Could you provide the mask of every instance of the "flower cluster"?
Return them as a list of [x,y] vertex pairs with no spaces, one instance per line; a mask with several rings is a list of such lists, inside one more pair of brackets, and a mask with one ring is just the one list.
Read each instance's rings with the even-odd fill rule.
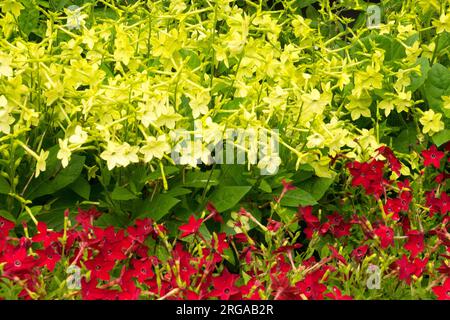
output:
[[[353,162],[347,164],[352,184],[353,198],[361,197],[374,204],[369,211],[361,212],[341,201],[340,209],[326,214],[312,206],[300,207],[289,219],[280,221],[274,216],[263,223],[253,215],[249,209],[242,208],[225,223],[226,218],[210,202],[200,216],[192,214],[187,221],[178,227],[178,235],[175,239],[165,225],[156,223],[150,218],[139,219],[126,228],[100,227],[95,224],[102,214],[94,208],[87,210],[79,209],[75,217],[70,218],[69,210],[65,211],[63,231],[51,231],[44,222],[38,222],[35,227],[24,224],[17,226],[6,218],[0,217],[0,281],[18,289],[16,298],[41,299],[50,294],[55,297],[70,299],[279,299],[357,299],[379,297],[376,290],[368,290],[366,271],[378,266],[382,293],[393,295],[392,289],[407,292],[415,297],[449,299],[450,260],[450,207],[447,189],[450,142],[439,151],[435,145],[422,152],[424,164],[429,172],[422,172],[421,178],[429,178],[432,189],[424,195],[416,194],[413,189],[416,184],[406,179],[395,182],[386,176],[399,171],[402,165],[391,150],[384,146],[375,157],[363,163]],[[283,179],[281,194],[271,203],[278,213],[285,197],[298,188]],[[233,226],[232,232],[206,232],[207,223],[216,227]],[[68,270],[78,269],[79,287],[69,286],[74,280]],[[59,277],[58,286],[51,285]],[[358,194],[360,185],[365,194]]]

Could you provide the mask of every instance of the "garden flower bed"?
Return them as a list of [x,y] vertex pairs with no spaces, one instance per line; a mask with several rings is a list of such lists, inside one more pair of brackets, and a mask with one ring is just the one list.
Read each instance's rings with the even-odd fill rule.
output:
[[167,300],[277,300],[450,299],[450,204],[449,191],[450,163],[450,2],[445,0],[417,1],[388,0],[376,4],[358,0],[326,1],[175,0],[171,1],[113,0],[67,1],[5,0],[0,5],[0,299]]

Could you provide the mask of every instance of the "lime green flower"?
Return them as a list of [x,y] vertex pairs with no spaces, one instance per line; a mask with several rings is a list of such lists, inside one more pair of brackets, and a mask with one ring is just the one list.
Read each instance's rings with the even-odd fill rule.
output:
[[439,33],[446,32],[450,32],[450,13],[448,14],[443,14],[441,15],[439,20],[437,20],[433,21],[433,24],[436,28],[436,32]]
[[81,126],[77,125],[75,129],[75,130],[74,134],[69,137],[69,142],[72,144],[77,145],[81,145],[85,143],[87,141],[88,137],[87,133],[85,132]]
[[149,162],[154,158],[162,159],[161,158],[165,155],[163,154],[169,153],[171,149],[169,144],[166,142],[166,138],[163,134],[157,138],[153,137],[148,137],[144,146],[140,148],[140,153],[144,155],[144,162],[148,163]]
[[424,134],[428,134],[431,136],[436,133],[444,129],[444,123],[441,121],[442,115],[441,113],[435,113],[431,108],[430,110],[423,112],[423,116],[422,116],[419,121],[423,126],[422,130]]
[[117,167],[126,167],[131,163],[135,163],[139,162],[137,154],[139,148],[135,146],[131,146],[127,143],[120,144],[110,141],[109,141],[105,151],[100,154],[100,157],[107,162],[108,169],[111,170]]
[[21,1],[11,0],[3,0],[1,4],[0,2],[0,7],[1,7],[3,12],[7,13],[8,12],[12,13],[15,17],[18,17],[19,16],[22,9],[24,9],[24,8],[20,2]]
[[41,150],[39,155],[37,159],[35,175],[36,179],[40,174],[40,172],[44,172],[46,169],[46,161],[49,155],[49,151],[47,151]]
[[356,120],[360,118],[361,116],[366,117],[370,117],[371,113],[369,108],[372,102],[372,99],[370,95],[364,91],[365,92],[359,95],[360,96],[355,95],[351,95],[349,99],[349,103],[345,105],[345,108],[350,111],[352,120]]
[[13,75],[13,69],[11,68],[12,58],[6,54],[0,51],[0,78],[1,76],[12,77]]
[[4,95],[0,96],[0,132],[5,133],[3,134],[8,134],[12,131],[10,125],[14,123],[15,119],[11,115],[10,113],[12,110],[11,106],[7,103],[9,102],[8,101]]
[[68,146],[68,141],[69,140],[65,139],[64,140],[58,139],[60,149],[57,154],[57,158],[62,161],[61,162],[64,169],[65,168],[67,167],[71,157],[72,152]]
[[450,110],[450,96],[442,96],[443,103],[443,107],[446,109]]

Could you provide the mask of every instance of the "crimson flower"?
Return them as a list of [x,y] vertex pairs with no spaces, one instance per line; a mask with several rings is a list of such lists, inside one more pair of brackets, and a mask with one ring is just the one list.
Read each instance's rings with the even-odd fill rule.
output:
[[131,263],[133,267],[132,276],[136,277],[139,282],[142,283],[146,280],[153,278],[155,274],[154,273],[152,269],[152,264],[150,260],[146,259],[139,260],[135,259],[134,258],[131,262]]
[[392,228],[388,227],[385,225],[380,225],[379,227],[374,230],[375,235],[377,235],[380,239],[382,248],[386,248],[394,243],[394,231]]
[[223,219],[222,217],[215,207],[211,202],[208,202],[206,206],[206,208],[210,213],[211,214],[214,221],[221,223],[223,223]]
[[200,227],[203,222],[203,219],[201,218],[200,217],[197,221],[194,216],[195,215],[191,215],[187,224],[185,224],[179,227],[179,230],[183,232],[182,233],[180,237],[183,238],[192,234],[193,234],[197,233]]
[[406,255],[403,255],[401,259],[399,259],[393,263],[393,266],[398,269],[398,276],[400,280],[404,280],[408,285],[411,283],[412,277],[414,274],[417,278],[422,275],[425,269],[425,267],[428,261],[428,258],[422,259],[422,260],[417,258],[413,260],[412,259],[408,259]]
[[363,245],[356,248],[352,251],[351,255],[357,262],[361,262],[364,257],[366,256],[369,246],[367,245]]
[[56,265],[56,263],[60,261],[61,257],[52,247],[47,247],[46,249],[42,250],[38,250],[36,251],[39,256],[39,260],[38,265],[42,267],[46,266],[49,271],[53,271]]
[[11,229],[13,229],[15,225],[14,223],[0,216],[0,237],[6,237]]
[[276,232],[281,226],[281,222],[276,221],[269,218],[268,221],[267,228],[269,231]]
[[84,229],[88,229],[92,227],[93,223],[94,220],[100,217],[102,213],[98,211],[97,211],[95,207],[93,207],[86,211],[85,211],[80,208],[78,208],[78,214],[75,219],[76,219],[76,221],[82,225]]
[[333,300],[353,300],[353,298],[351,296],[347,295],[342,295],[341,291],[335,286],[332,289],[330,293],[326,293],[325,296]]
[[401,164],[397,158],[395,156],[393,152],[389,147],[385,146],[382,146],[376,150],[387,159],[391,170],[397,174],[399,176],[400,176]]
[[37,261],[32,257],[27,255],[27,251],[25,247],[19,247],[17,248],[13,248],[12,252],[8,252],[4,253],[4,259],[7,263],[4,268],[4,272],[18,273],[31,271]]
[[274,300],[298,300],[299,298],[298,294],[300,290],[296,287],[291,285],[289,280],[285,273],[275,276],[271,274],[271,289],[273,290]]
[[427,150],[423,150],[421,153],[424,159],[424,165],[427,167],[431,165],[438,169],[440,168],[440,160],[444,157],[445,153],[441,151],[438,151],[435,145],[433,145]]
[[109,280],[110,276],[109,272],[113,269],[115,263],[113,261],[109,261],[105,260],[102,256],[97,256],[97,257],[91,260],[86,261],[85,264],[87,269],[91,271],[91,279]]
[[316,276],[310,274],[305,277],[305,279],[296,283],[296,287],[299,289],[300,293],[302,293],[310,300],[322,300],[323,298],[323,292],[325,292],[327,288],[324,284],[320,283]]
[[450,300],[450,278],[449,276],[441,286],[436,286],[432,288],[433,291],[437,297],[438,300]]
[[420,232],[417,230],[411,230],[407,233],[408,239],[408,240],[404,247],[407,250],[411,252],[410,257],[413,258],[415,257],[424,250],[424,234]]
[[328,247],[332,253],[332,257],[343,263],[345,265],[347,265],[347,262],[345,258],[340,254],[339,253],[334,247],[328,244]]
[[238,294],[240,292],[239,288],[235,286],[235,283],[239,277],[238,275],[232,274],[225,268],[221,275],[217,277],[213,277],[212,281],[213,283],[213,290],[208,294],[212,297],[218,297],[222,300],[229,300],[231,296]]

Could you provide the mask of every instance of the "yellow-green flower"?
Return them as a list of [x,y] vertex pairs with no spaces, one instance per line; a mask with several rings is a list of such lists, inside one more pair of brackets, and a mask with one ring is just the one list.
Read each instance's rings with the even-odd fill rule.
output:
[[63,168],[66,168],[70,160],[72,152],[68,146],[68,140],[66,139],[63,140],[59,139],[59,145],[60,149],[57,154],[57,158],[61,161]]
[[144,162],[148,163],[149,162],[154,158],[162,159],[161,158],[165,155],[163,154],[169,153],[171,149],[169,144],[166,141],[166,136],[162,135],[157,138],[153,137],[148,137],[146,143],[143,147],[140,148],[140,153],[144,155]]
[[442,115],[441,113],[436,113],[432,110],[431,109],[429,110],[424,112],[422,117],[421,117],[419,121],[423,126],[422,130],[424,134],[429,134],[430,136],[444,129],[444,123],[441,121]]
[[448,32],[450,32],[450,14],[443,14],[439,17],[441,18],[438,20],[433,21],[433,25],[436,27],[436,31],[437,33],[441,33],[445,31]]
[[49,151],[47,151],[41,150],[39,155],[37,159],[35,175],[36,179],[40,174],[40,172],[44,172],[46,169],[46,161],[49,155]]

